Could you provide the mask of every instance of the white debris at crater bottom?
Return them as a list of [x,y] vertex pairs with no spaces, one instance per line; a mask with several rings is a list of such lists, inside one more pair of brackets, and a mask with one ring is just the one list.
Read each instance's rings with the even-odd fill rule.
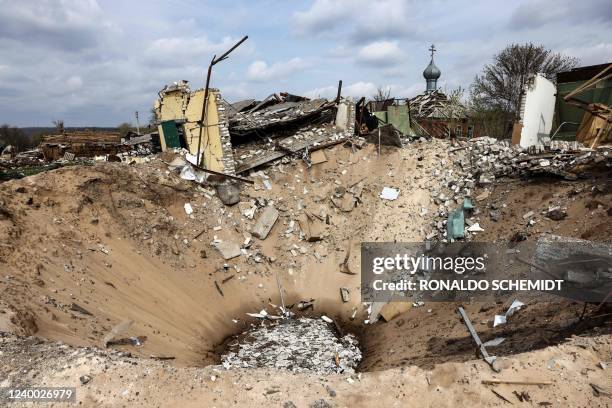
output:
[[320,374],[339,373],[345,373],[352,374],[362,358],[357,339],[351,333],[339,338],[330,325],[321,319],[301,318],[297,319],[287,319],[272,323],[265,323],[249,332],[230,345],[228,353],[222,356],[222,364],[226,369],[237,368],[252,368],[269,367],[289,370],[293,372],[315,372]]

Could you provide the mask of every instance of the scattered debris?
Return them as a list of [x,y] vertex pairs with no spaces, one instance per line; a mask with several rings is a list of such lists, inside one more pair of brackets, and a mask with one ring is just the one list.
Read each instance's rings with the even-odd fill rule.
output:
[[257,222],[254,226],[251,231],[252,235],[260,239],[265,240],[274,225],[278,219],[279,215],[278,211],[272,206],[267,206],[260,216]]
[[612,390],[609,389],[594,383],[593,383],[588,384],[592,387],[593,391],[596,396],[601,396],[601,395],[609,397],[612,397]]
[[523,305],[524,307],[524,303],[521,302],[515,299],[509,308],[504,315],[495,315],[493,324],[493,328],[499,325],[504,324],[507,322],[507,318],[513,315],[516,311],[520,310]]
[[485,346],[480,339],[477,333],[465,311],[462,306],[458,308],[459,313],[465,324],[470,334],[478,347],[481,354],[483,358],[491,367],[494,371],[499,372],[500,370],[498,366],[494,364],[497,358],[494,356],[490,356],[487,351]]
[[84,376],[80,376],[79,379],[82,385],[85,385],[92,381],[92,377],[88,375],[82,375]]
[[562,220],[567,217],[567,212],[559,207],[553,207],[555,208],[550,208],[546,213],[546,217],[555,221],[559,221]]
[[349,295],[350,293],[348,288],[341,287],[340,290],[340,292],[341,298],[344,303],[349,302]]
[[402,314],[408,311],[413,307],[412,303],[406,302],[389,302],[381,308],[379,313],[382,318],[387,322],[391,321]]
[[508,395],[505,391],[492,388],[491,391],[497,396],[503,400],[508,403],[513,404],[513,403],[509,394]]
[[[252,368],[269,367],[289,370],[293,372],[313,372],[321,374],[340,373],[353,374],[362,357],[357,340],[351,333],[339,338],[330,325],[322,319],[300,318],[298,319],[288,319],[278,322],[266,322],[246,332],[247,336],[241,336],[229,346],[230,351],[222,356],[222,364],[226,369],[237,368]],[[336,365],[336,353],[339,363]]]
[[233,242],[227,241],[214,241],[213,246],[221,253],[222,257],[226,260],[232,259],[241,255],[242,253],[239,245]]
[[380,195],[380,198],[387,200],[395,200],[398,198],[399,194],[399,190],[392,188],[388,187],[384,187]]
[[84,308],[73,302],[70,307],[71,310],[78,312],[85,315],[93,316],[93,314]]
[[482,379],[482,384],[492,385],[501,384],[527,385],[550,385],[553,383],[549,381],[536,380],[526,379],[500,379],[495,378],[491,379]]

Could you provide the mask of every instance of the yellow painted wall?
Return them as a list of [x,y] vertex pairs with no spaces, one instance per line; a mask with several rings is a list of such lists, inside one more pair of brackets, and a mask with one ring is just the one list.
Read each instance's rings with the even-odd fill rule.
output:
[[[204,167],[211,170],[222,172],[224,171],[222,160],[222,148],[221,137],[218,125],[218,118],[216,98],[216,91],[209,92],[206,126],[202,130],[202,139],[200,150],[203,155],[203,159]],[[191,154],[196,155],[198,150],[199,126],[196,122],[200,119],[202,112],[202,107],[204,94],[204,90],[198,90],[192,94],[186,112],[186,117],[187,121],[184,125],[186,140]]]
[[[199,90],[189,94],[178,91],[165,93],[161,104],[160,115],[160,121],[173,120],[187,120],[183,127],[187,144],[191,154],[197,155],[198,150],[199,128],[198,122],[202,113],[202,106],[204,94],[204,90]],[[203,156],[203,163],[205,168],[216,171],[223,172],[224,168],[222,162],[222,146],[221,137],[218,125],[218,118],[216,98],[217,91],[209,91],[207,118],[207,125],[202,130],[202,139],[200,151]],[[165,150],[165,144],[162,136],[162,150]],[[160,125],[159,129],[160,135],[163,135]]]
[[185,102],[183,98],[188,98],[188,94],[184,94],[180,91],[173,91],[175,92],[166,93],[163,98],[163,101],[161,105],[161,121],[181,119],[184,119],[184,115],[183,111]]

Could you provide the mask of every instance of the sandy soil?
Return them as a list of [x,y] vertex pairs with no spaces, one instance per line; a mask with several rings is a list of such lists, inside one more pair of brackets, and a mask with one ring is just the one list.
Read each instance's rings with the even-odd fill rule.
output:
[[[196,187],[166,170],[167,155],[140,165],[108,163],[60,169],[0,184],[0,330],[24,336],[34,335],[73,346],[103,347],[103,338],[113,327],[127,320],[134,322],[120,337],[144,336],[143,346],[114,346],[140,359],[130,359],[93,351],[73,350],[66,346],[40,345],[49,352],[38,354],[37,345],[11,337],[2,344],[2,378],[14,384],[25,364],[36,374],[36,384],[77,384],[84,406],[176,406],[283,405],[287,400],[304,407],[322,399],[333,406],[404,405],[426,406],[499,405],[501,400],[479,381],[494,373],[476,357],[472,342],[456,312],[457,304],[428,304],[411,310],[388,323],[362,324],[368,317],[359,295],[359,244],[366,241],[421,241],[430,229],[435,206],[430,199],[430,189],[439,183],[432,170],[452,161],[443,140],[412,144],[406,149],[384,148],[379,158],[373,145],[356,151],[340,146],[325,150],[329,161],[309,169],[300,160],[262,170],[273,186],[267,191],[260,173],[254,176],[255,186],[243,186],[240,205],[225,207],[210,188]],[[597,362],[610,360],[610,321],[590,317],[576,325],[583,306],[567,302],[549,305],[530,303],[506,327],[489,328],[493,315],[505,309],[503,304],[465,305],[483,339],[508,337],[495,353],[510,358],[511,368],[502,374],[543,376],[554,381],[554,387],[527,387],[533,405],[549,401],[555,406],[606,406],[610,399],[594,396],[588,381],[610,387],[610,379]],[[244,314],[280,304],[276,277],[284,288],[287,305],[314,298],[314,309],[306,315],[328,315],[361,337],[365,353],[361,377],[350,384],[343,376],[322,377],[261,371],[226,371],[204,366],[218,363],[219,346],[230,336],[242,332],[252,321]],[[477,203],[484,232],[478,240],[505,239],[526,228],[528,237],[545,230],[596,240],[609,240],[609,176],[601,175],[587,180],[568,183],[544,179],[534,183],[511,181],[498,184],[489,198]],[[225,261],[211,243],[216,238],[243,244],[262,209],[258,209],[253,220],[245,218],[240,210],[252,200],[272,201],[281,216],[266,240],[255,239],[242,256]],[[321,242],[300,241],[298,219],[305,209],[328,221]],[[542,210],[556,202],[565,203],[569,216],[563,221],[551,221],[539,216],[535,226],[525,227],[523,212]],[[339,188],[356,193],[356,207],[344,212],[329,199]],[[378,197],[384,185],[401,190],[397,201],[384,201]],[[488,220],[487,205],[508,205],[498,222]],[[590,345],[584,349],[574,341],[556,346],[577,333]],[[87,371],[95,380],[82,387],[77,378]],[[150,356],[174,356],[172,363],[151,362]],[[558,355],[563,362],[557,370],[548,368],[550,359]],[[350,289],[350,302],[341,302],[339,287]],[[348,251],[350,275],[339,272]],[[191,217],[184,213],[185,202],[195,209]],[[17,358],[22,351],[37,364]],[[422,206],[430,210],[427,216],[418,215]],[[336,391],[334,398],[324,385]]]
[[[504,360],[502,373],[496,374],[481,360],[462,363],[443,363],[429,370],[411,366],[349,376],[343,375],[326,376],[282,373],[272,370],[224,370],[214,366],[203,368],[177,368],[163,362],[129,358],[89,349],[74,349],[64,345],[41,343],[33,339],[0,338],[3,351],[0,358],[0,385],[32,383],[49,386],[75,386],[79,407],[221,407],[244,406],[301,407],[360,407],[377,406],[446,407],[469,406],[494,407],[508,405],[498,395],[503,395],[513,406],[592,407],[608,407],[612,401],[610,395],[596,394],[591,384],[610,390],[612,386],[608,368],[603,369],[601,362],[611,362],[610,336],[574,337],[565,344],[533,352],[515,355]],[[549,382],[551,385],[486,385],[481,382],[492,378]],[[530,401],[521,402],[515,393],[526,396]],[[83,385],[79,379],[87,375],[91,380]],[[51,407],[75,405],[59,404],[44,404]],[[31,406],[31,404],[11,404],[11,406]]]

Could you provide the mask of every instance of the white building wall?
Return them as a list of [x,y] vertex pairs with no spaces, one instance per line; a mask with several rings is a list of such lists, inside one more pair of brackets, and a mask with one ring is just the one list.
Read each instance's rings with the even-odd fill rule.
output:
[[531,83],[526,85],[523,103],[521,109],[522,128],[520,142],[521,147],[527,147],[542,144],[549,139],[554,113],[556,88],[555,84],[547,79],[542,74],[537,74]]

